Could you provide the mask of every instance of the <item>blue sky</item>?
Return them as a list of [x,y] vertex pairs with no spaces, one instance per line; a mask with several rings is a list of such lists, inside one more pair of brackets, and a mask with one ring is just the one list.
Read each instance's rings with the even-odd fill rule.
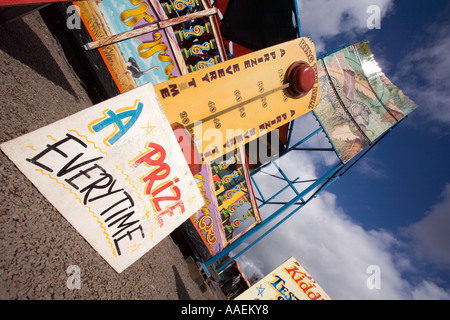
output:
[[[319,55],[345,44],[368,40],[375,58],[387,76],[407,95],[420,106],[342,177],[281,226],[238,259],[248,277],[256,271],[264,276],[292,255],[299,261],[333,299],[450,299],[450,139],[450,82],[447,77],[450,66],[450,23],[447,17],[450,12],[450,3],[446,1],[367,0],[298,0],[303,37],[308,35],[315,43]],[[288,154],[280,160],[280,165],[292,180],[300,175],[303,179],[319,177],[323,168],[334,162],[333,155],[314,156],[297,154]],[[366,23],[368,16],[367,7],[375,4],[381,8],[381,29],[368,29]],[[369,265],[378,265],[381,271],[381,289],[370,290],[366,284]],[[305,115],[296,121],[295,136],[299,138],[313,126],[314,120]],[[277,187],[263,175],[255,177],[264,194],[272,194]],[[276,210],[267,205],[262,212],[263,216]],[[293,193],[286,192],[280,200],[289,200]]]

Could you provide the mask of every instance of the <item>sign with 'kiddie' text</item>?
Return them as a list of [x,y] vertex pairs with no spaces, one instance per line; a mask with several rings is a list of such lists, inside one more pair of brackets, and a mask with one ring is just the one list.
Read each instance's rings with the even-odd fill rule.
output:
[[311,276],[300,264],[295,258],[291,257],[270,273],[236,298],[236,300],[332,300]]
[[152,85],[148,84],[103,102],[42,128],[2,144],[1,149],[54,206],[117,272],[122,272],[203,206],[204,202],[170,125],[160,105]]

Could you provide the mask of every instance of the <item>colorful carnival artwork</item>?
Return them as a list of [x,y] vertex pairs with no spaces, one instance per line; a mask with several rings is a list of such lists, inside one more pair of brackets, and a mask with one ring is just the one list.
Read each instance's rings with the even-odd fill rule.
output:
[[418,106],[407,97],[382,73],[370,50],[368,42],[362,42],[349,46],[323,58],[318,60],[318,72],[321,95],[321,99],[314,111],[327,133],[342,161],[347,162],[374,141]]
[[244,150],[240,147],[235,154],[223,162],[217,161],[203,165],[199,174],[193,175],[204,198],[205,204],[188,222],[183,224],[201,257],[207,259],[218,253],[236,239],[261,222],[260,216],[251,185]]
[[[206,10],[211,8],[208,1],[180,0],[170,2],[162,0],[130,0],[118,2],[111,0],[101,1],[79,1],[74,3],[79,7],[82,20],[91,37],[93,42],[85,44],[87,50],[99,50],[120,92],[124,92],[147,83],[157,84],[190,72],[197,65],[211,64],[210,56],[217,58],[213,62],[217,63],[226,59],[217,23],[217,19]],[[141,33],[137,32],[151,26],[151,31]]]

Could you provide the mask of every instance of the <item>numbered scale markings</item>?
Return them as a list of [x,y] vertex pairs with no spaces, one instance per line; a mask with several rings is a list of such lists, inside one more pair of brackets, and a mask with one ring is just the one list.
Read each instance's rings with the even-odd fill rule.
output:
[[155,89],[164,110],[170,122],[182,124],[191,132],[199,152],[203,157],[203,162],[209,162],[236,148],[273,130],[312,110],[320,99],[319,94],[315,48],[313,42],[308,38],[303,37],[208,67],[156,85]]

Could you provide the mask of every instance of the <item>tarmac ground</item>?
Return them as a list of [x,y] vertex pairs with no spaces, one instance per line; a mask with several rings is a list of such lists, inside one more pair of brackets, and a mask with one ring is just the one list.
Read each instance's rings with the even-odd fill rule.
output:
[[[0,154],[0,299],[156,299],[160,300],[217,299],[222,297],[214,283],[197,278],[195,283],[182,252],[170,236],[166,238],[126,270],[119,274],[101,257],[1,151]],[[4,142],[64,118],[93,104],[86,92],[85,87],[67,61],[61,48],[47,27],[39,13],[35,12],[22,18],[0,26],[0,143]],[[74,269],[72,265],[80,271],[80,282],[79,289],[67,283]]]

